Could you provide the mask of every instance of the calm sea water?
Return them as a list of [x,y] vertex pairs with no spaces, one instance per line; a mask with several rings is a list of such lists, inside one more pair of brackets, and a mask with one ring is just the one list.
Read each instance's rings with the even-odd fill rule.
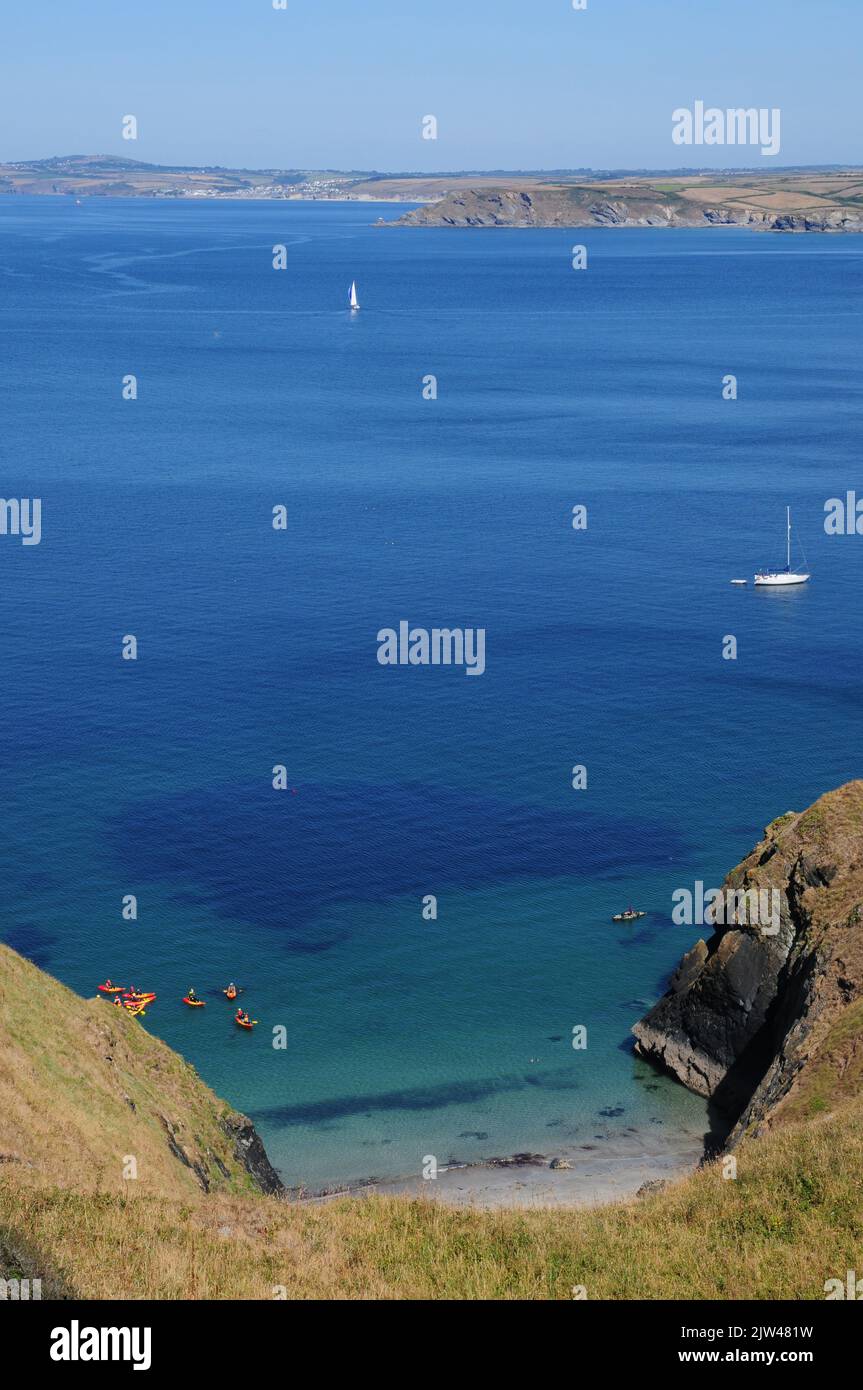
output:
[[[767,820],[862,772],[863,538],[824,535],[823,501],[860,484],[862,239],[768,236],[735,231],[472,232],[373,228],[393,206],[162,203],[0,199],[0,393],[3,496],[42,497],[42,544],[0,536],[3,938],[85,994],[108,973],[160,992],[145,1025],[180,1049],[220,1093],[253,1116],[286,1180],[313,1184],[418,1171],[423,1154],[470,1159],[663,1123],[699,1127],[702,1104],[633,1060],[627,1034],[699,930],[670,925],[671,890],[700,878],[712,886],[753,844]],[[375,634],[405,618],[415,625],[485,627],[487,673],[380,667]],[[785,505],[790,503],[814,581],[786,594],[733,589],[727,581],[783,557]],[[234,1028],[218,989],[235,977],[260,1028],[249,1036]],[[632,900],[649,912],[635,928],[612,927],[609,916]],[[191,983],[210,1003],[194,1014],[178,1002]],[[354,276],[365,308],[353,319],[343,308]],[[570,269],[572,242],[587,243],[589,271]],[[125,633],[139,638],[138,662],[119,659]],[[138,895],[138,923],[121,920],[121,898]],[[739,376],[739,401],[721,400],[721,378]],[[286,765],[291,791],[271,789],[274,765]],[[570,788],[573,764],[588,766],[588,790]],[[569,1046],[574,1025],[588,1025],[587,1052]],[[138,376],[138,401],[120,398],[125,374]],[[589,507],[586,533],[569,524],[576,503]],[[423,895],[438,896],[438,920],[422,920]],[[272,270],[272,247],[287,244],[288,269]],[[738,637],[737,662],[721,659],[724,635]],[[272,530],[271,510],[288,507],[288,532]],[[426,374],[439,378],[438,401],[421,398]],[[287,1050],[270,1046],[275,1024],[287,1028]]]

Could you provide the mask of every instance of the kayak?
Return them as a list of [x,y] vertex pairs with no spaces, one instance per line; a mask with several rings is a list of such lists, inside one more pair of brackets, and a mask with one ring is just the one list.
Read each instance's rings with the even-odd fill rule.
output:
[[142,1003],[137,1005],[131,1006],[127,1005],[126,1008],[130,1016],[135,1017],[145,1016],[145,1007]]
[[238,990],[234,990],[224,989],[223,992],[228,1000],[233,1001],[237,996],[239,992]]
[[158,996],[153,992],[141,992],[143,993],[130,994],[128,993],[124,995],[124,1000],[129,1003],[146,1003],[154,1001]]
[[97,985],[99,991],[109,995],[113,994],[124,993],[127,987],[122,986],[116,986],[104,984]]
[[192,1000],[187,997],[183,997],[183,1002],[191,1007],[204,1007],[204,1001],[196,1000]]
[[244,1020],[235,1019],[235,1021],[241,1028],[250,1029],[257,1025],[258,1021],[256,1020],[242,1021]]

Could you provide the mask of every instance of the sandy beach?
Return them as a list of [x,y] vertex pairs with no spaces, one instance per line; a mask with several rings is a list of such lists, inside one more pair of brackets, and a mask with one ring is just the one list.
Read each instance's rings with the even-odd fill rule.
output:
[[[646,1183],[675,1180],[694,1170],[703,1156],[703,1133],[689,1130],[667,1135],[654,1126],[595,1135],[593,1141],[559,1147],[553,1151],[493,1158],[481,1163],[441,1165],[434,1180],[415,1175],[383,1181],[366,1180],[336,1192],[298,1195],[301,1201],[320,1203],[346,1195],[396,1195],[419,1196],[457,1206],[471,1206],[483,1209],[505,1208],[594,1206],[634,1197]],[[569,1166],[552,1169],[551,1162],[561,1161]]]

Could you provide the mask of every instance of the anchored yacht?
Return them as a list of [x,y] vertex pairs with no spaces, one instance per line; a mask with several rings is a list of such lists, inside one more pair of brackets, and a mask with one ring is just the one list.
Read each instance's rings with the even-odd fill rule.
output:
[[787,555],[786,566],[782,569],[766,569],[755,574],[754,580],[755,586],[784,586],[801,584],[807,582],[810,578],[810,574],[791,569],[791,522],[790,507],[787,507]]

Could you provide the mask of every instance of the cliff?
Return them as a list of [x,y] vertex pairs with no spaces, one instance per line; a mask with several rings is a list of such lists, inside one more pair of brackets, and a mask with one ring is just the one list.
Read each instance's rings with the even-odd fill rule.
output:
[[393,222],[381,221],[379,225],[409,227],[568,227],[613,226],[692,227],[735,225],[757,230],[838,232],[863,230],[863,206],[826,194],[822,197],[769,186],[765,181],[755,187],[706,185],[695,179],[660,186],[646,182],[615,182],[543,188],[478,188],[453,191],[441,199],[412,211]]
[[774,1124],[810,1116],[855,1093],[863,1076],[863,782],[857,780],[823,796],[803,813],[787,813],[768,826],[760,843],[725,879],[724,889],[774,891],[779,908],[778,926],[752,924],[744,910],[741,925],[726,921],[707,941],[701,940],[683,957],[664,996],[634,1028],[637,1052],[671,1072],[687,1087],[713,1100],[716,1128],[731,1148],[750,1130],[762,1134]]
[[85,1001],[8,948],[0,944],[0,1170],[79,1191],[184,1197],[197,1193],[273,1193],[282,1187],[249,1120],[219,1100],[189,1065],[136,1020],[101,999]]

